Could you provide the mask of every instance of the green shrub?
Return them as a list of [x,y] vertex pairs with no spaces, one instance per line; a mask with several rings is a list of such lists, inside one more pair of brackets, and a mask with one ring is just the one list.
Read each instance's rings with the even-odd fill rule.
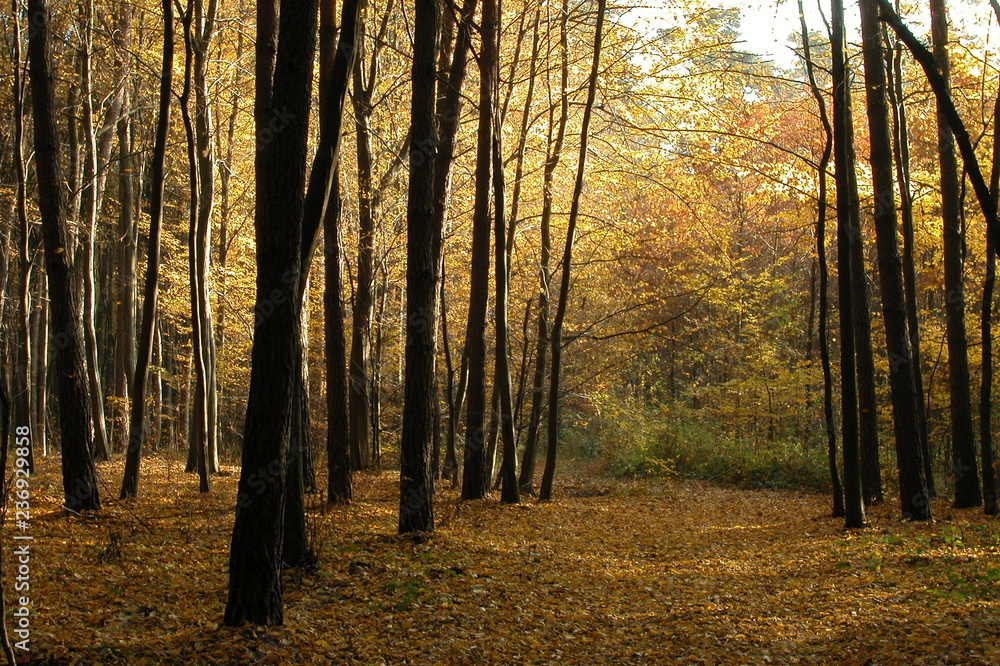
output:
[[824,448],[786,441],[735,441],[716,424],[704,418],[697,411],[681,407],[637,405],[630,402],[594,402],[594,413],[586,415],[576,414],[565,422],[564,439],[567,455],[590,460],[601,458],[610,474],[623,477],[661,477],[680,476],[747,488],[800,488],[827,491],[831,488]]

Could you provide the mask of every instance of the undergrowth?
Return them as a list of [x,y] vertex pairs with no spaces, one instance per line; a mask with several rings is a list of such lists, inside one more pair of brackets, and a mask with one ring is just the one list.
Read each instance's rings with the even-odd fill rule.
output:
[[782,440],[768,441],[765,434],[738,439],[727,433],[717,424],[700,416],[696,410],[613,402],[596,404],[594,413],[586,415],[568,415],[564,424],[563,439],[567,455],[589,460],[600,460],[611,475],[622,477],[676,477],[695,478],[745,488],[770,488],[830,490],[830,481],[825,448],[816,444]]

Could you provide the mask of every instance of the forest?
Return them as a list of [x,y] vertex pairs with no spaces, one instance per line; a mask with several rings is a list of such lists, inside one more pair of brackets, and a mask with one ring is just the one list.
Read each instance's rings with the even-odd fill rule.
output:
[[702,0],[368,0],[12,0],[0,18],[4,48],[0,73],[0,641],[8,663],[623,663],[1000,663],[1000,572],[993,347],[1000,226],[1000,2],[796,1],[798,22],[777,58],[749,49],[745,10]]

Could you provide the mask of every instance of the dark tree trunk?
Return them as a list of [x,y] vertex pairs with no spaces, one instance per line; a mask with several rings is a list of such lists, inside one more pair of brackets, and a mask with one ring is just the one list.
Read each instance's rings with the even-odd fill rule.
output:
[[74,316],[79,309],[73,284],[65,203],[54,108],[53,75],[50,60],[50,14],[45,0],[28,0],[28,14],[33,17],[29,41],[29,74],[33,101],[34,139],[39,196],[49,293],[53,308],[53,327],[59,339],[56,345],[57,382],[62,446],[62,465],[65,509],[76,512],[100,508],[94,463],[91,452],[90,418],[85,380],[86,376],[83,352],[83,336],[81,322]]
[[497,69],[497,45],[493,38],[496,21],[496,4],[491,0],[484,0],[481,21],[482,44],[480,59],[480,83],[478,113],[477,158],[475,173],[475,199],[473,217],[470,293],[465,346],[469,369],[462,492],[462,499],[479,499],[485,497],[489,490],[491,468],[488,456],[487,402],[486,398],[487,356],[486,330],[489,295],[490,243],[493,128],[495,119],[494,97]]
[[902,249],[902,264],[907,324],[910,341],[914,383],[918,409],[917,418],[920,441],[920,448],[928,494],[932,498],[936,494],[928,434],[927,411],[923,381],[920,348],[920,329],[918,315],[914,250],[914,219],[909,166],[910,161],[907,116],[903,101],[902,75],[902,46],[897,44],[898,48],[886,52],[889,80],[887,85],[894,123],[894,152],[897,181],[900,199],[900,208],[903,244]]
[[[560,160],[568,119],[568,14],[568,2],[563,2],[560,24],[561,78],[560,91],[560,113],[558,122],[554,121],[555,106],[549,108],[547,155],[543,173],[542,208],[540,223],[540,237],[541,243],[539,269],[540,281],[538,303],[537,342],[532,389],[532,402],[519,480],[520,493],[534,495],[534,475],[543,413],[545,406],[545,383],[548,347],[550,343],[549,334],[551,259],[551,221],[553,204],[554,174]],[[556,135],[553,142],[553,131]]]
[[830,123],[824,96],[816,81],[803,5],[802,0],[798,0],[798,6],[806,67],[812,93],[816,101],[823,128],[825,141],[818,168],[819,189],[816,232],[816,242],[819,278],[818,293],[818,340],[823,379],[823,399],[824,421],[827,439],[828,459],[833,496],[832,516],[845,518],[844,496],[837,461],[836,427],[833,406],[833,386],[828,335],[828,270],[826,250],[826,220],[828,205],[827,170],[830,162],[833,144],[833,131]]
[[344,313],[341,295],[341,284],[339,230],[341,222],[342,207],[338,169],[335,173],[330,195],[330,201],[324,222],[325,291],[324,295],[325,319],[327,420],[328,502],[342,504],[351,502],[353,498],[351,452],[348,428],[348,384],[345,359]]
[[[548,435],[546,462],[539,494],[539,500],[550,500],[556,464],[556,458],[559,430],[559,401],[562,343],[561,333],[568,303],[573,249],[585,173],[589,129],[596,93],[600,62],[606,6],[606,0],[598,0],[592,64],[588,86],[588,91],[581,128],[580,148],[575,183],[572,197],[562,262],[561,280],[556,311],[553,321],[551,336],[552,368],[550,381]],[[569,8],[564,3],[564,10]]]
[[[963,277],[964,245],[961,216],[960,183],[954,140],[947,121],[938,107],[938,156],[940,176],[943,234],[943,250],[945,305],[948,357],[952,448],[952,473],[955,485],[954,508],[966,508],[980,505],[982,501],[980,489],[972,420],[967,337],[965,327],[965,302]],[[945,0],[930,0],[932,37],[935,62],[947,89],[949,85],[950,67],[947,47],[948,37],[947,14]]]
[[415,0],[414,51],[412,71],[411,122],[412,141],[407,214],[408,224],[407,238],[405,383],[401,442],[400,497],[398,529],[400,533],[428,532],[433,530],[433,483],[430,461],[435,412],[433,403],[437,302],[437,283],[441,257],[442,229],[435,214],[435,169],[438,158],[438,134],[435,119],[435,101],[436,65],[441,6],[436,0]]
[[154,144],[151,169],[152,189],[150,199],[150,231],[148,239],[146,280],[136,366],[132,380],[131,411],[124,477],[120,497],[124,499],[138,494],[138,483],[145,429],[145,393],[152,354],[154,329],[156,325],[158,296],[158,280],[160,264],[160,243],[165,175],[164,170],[167,135],[169,129],[174,46],[174,30],[172,4],[170,0],[162,0],[164,28],[159,98],[159,113]]
[[192,2],[182,18],[184,30],[185,58],[183,91],[178,101],[186,133],[189,183],[189,205],[188,256],[192,335],[192,349],[195,384],[192,401],[188,471],[198,470],[200,492],[210,492],[210,483],[208,447],[209,435],[208,359],[204,338],[208,333],[205,328],[203,299],[205,295],[201,288],[202,267],[199,219],[201,187],[200,183],[201,173],[198,163],[195,125],[189,110],[194,53],[193,16],[194,6]]
[[857,205],[857,193],[852,193],[854,164],[853,133],[851,114],[849,80],[845,53],[844,12],[841,0],[833,0],[832,24],[833,82],[833,119],[838,231],[838,275],[841,349],[842,425],[846,527],[857,528],[865,524],[861,482],[858,423],[858,402],[855,363],[855,330],[853,298],[852,251],[851,235],[853,226],[851,220],[857,213],[851,209]]
[[[298,298],[302,248],[302,222],[312,69],[301,64],[312,62],[315,51],[317,5],[314,0],[284,0],[280,11],[280,34],[275,24],[277,6],[269,0],[259,0],[257,7],[257,71],[255,109],[258,130],[257,179],[259,197],[256,204],[257,296],[250,387],[243,441],[241,477],[230,554],[229,596],[224,623],[235,627],[247,621],[260,625],[280,625],[283,621],[280,575],[284,526],[285,470],[289,439],[296,350],[300,331]],[[281,101],[283,131],[266,136],[272,120],[273,99]],[[276,56],[271,56],[276,33],[280,35]]]
[[[905,293],[896,230],[891,134],[887,102],[883,36],[878,20],[879,9],[872,0],[860,0],[870,144],[870,158],[874,197],[874,210],[883,316],[885,325],[893,410],[901,509],[904,517],[919,520],[930,519],[930,507],[921,452],[918,417],[921,406],[915,391],[917,369],[912,358],[905,304]],[[867,482],[865,500],[871,502],[880,499],[881,493],[874,497]]]

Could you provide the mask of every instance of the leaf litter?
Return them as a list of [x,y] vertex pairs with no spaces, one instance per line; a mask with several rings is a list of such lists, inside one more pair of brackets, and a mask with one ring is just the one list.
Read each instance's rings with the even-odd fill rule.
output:
[[[830,518],[827,496],[784,491],[723,488],[695,481],[612,481],[587,475],[561,477],[554,502],[504,506],[496,501],[460,502],[456,491],[441,487],[436,501],[437,531],[421,543],[395,535],[398,475],[355,475],[355,504],[323,509],[319,498],[310,497],[309,526],[320,560],[314,569],[285,572],[285,626],[270,628],[221,626],[228,585],[227,566],[238,470],[227,466],[209,495],[198,495],[196,476],[183,474],[183,462],[154,456],[144,462],[139,501],[127,507],[110,499],[110,487],[103,488],[104,511],[78,518],[61,516],[58,459],[43,459],[32,481],[31,663],[106,664],[645,664],[668,663],[747,664],[1000,664],[1000,523],[976,510],[956,511],[936,500],[933,524],[900,522],[892,502],[869,511],[869,528],[845,532],[841,519]],[[99,465],[107,487],[121,478],[121,462]],[[14,568],[6,547],[3,573],[10,605]]]

